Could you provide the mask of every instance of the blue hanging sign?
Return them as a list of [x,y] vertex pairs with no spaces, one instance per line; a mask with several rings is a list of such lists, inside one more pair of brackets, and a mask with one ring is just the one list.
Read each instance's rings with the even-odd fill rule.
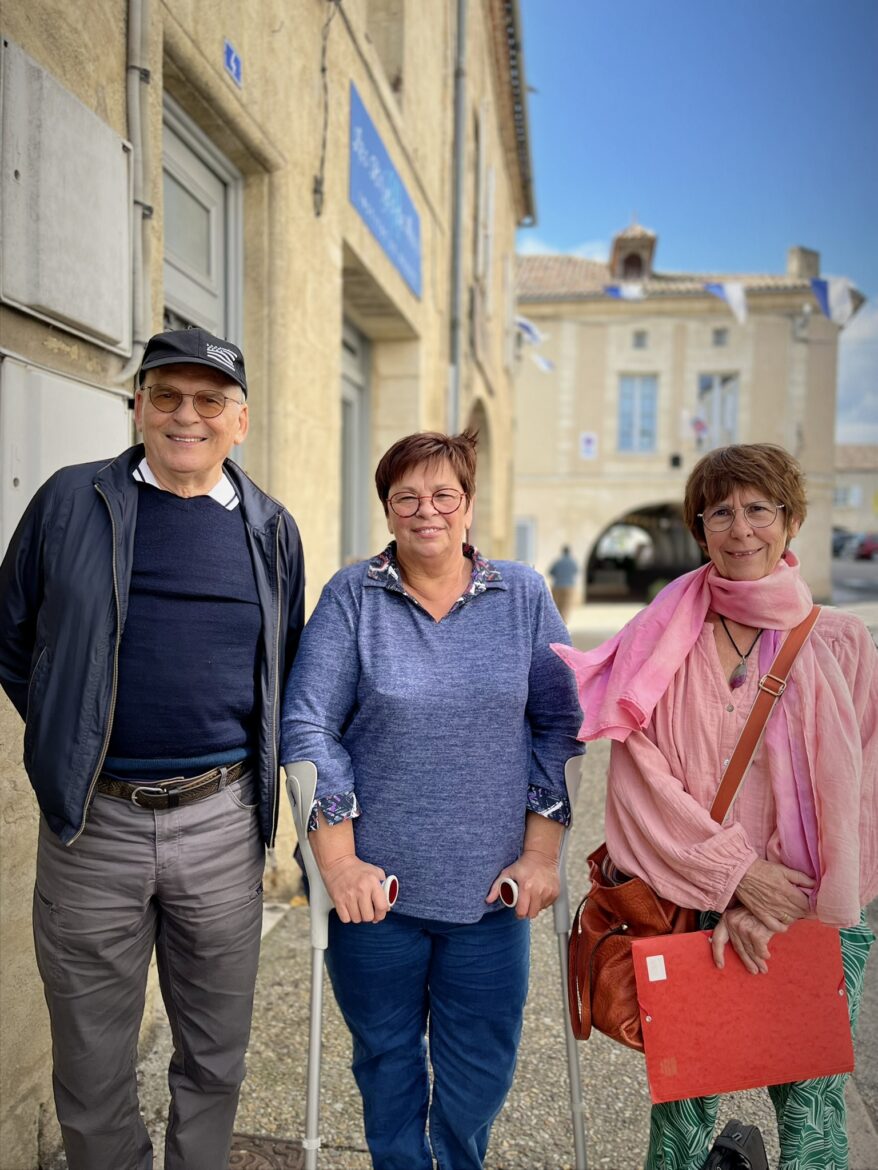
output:
[[242,60],[229,41],[225,39],[224,44],[224,62],[225,68],[236,84],[240,87],[242,86]]
[[350,164],[349,199],[389,258],[416,296],[421,296],[421,252],[419,215],[355,87],[350,85]]

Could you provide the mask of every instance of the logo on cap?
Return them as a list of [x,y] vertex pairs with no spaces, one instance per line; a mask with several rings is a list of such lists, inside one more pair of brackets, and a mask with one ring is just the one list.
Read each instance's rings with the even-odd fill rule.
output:
[[235,365],[237,358],[237,354],[233,351],[207,342],[206,349],[208,356],[213,358],[221,363],[234,373],[237,371]]

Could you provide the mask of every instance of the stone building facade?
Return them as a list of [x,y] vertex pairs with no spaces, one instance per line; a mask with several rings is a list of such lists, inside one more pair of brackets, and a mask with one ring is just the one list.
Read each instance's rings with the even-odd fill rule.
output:
[[[782,444],[800,459],[808,478],[810,514],[794,545],[816,597],[829,597],[838,326],[821,314],[810,281],[820,276],[818,253],[793,246],[784,274],[738,275],[663,273],[654,269],[657,235],[636,224],[617,235],[608,264],[558,254],[518,258],[518,305],[532,343],[522,344],[516,389],[515,504],[518,556],[545,571],[565,543],[583,565],[583,595],[613,577],[609,564],[638,592],[700,563],[700,551],[682,527],[680,512],[686,477],[702,453],[719,444],[762,441]],[[647,534],[640,545],[612,547],[620,524]],[[706,290],[706,285],[727,288],[728,301]]]
[[878,532],[878,444],[850,444],[835,446],[835,477],[833,523],[851,533]]
[[[306,553],[309,607],[326,579],[346,560],[382,548],[387,534],[370,476],[387,444],[409,431],[477,426],[482,440],[474,537],[489,556],[512,552],[512,391],[515,228],[534,219],[518,0],[261,0],[253,5],[221,0],[8,0],[2,9],[0,353],[0,543],[4,548],[31,493],[59,465],[111,456],[133,441],[132,380],[145,339],[164,325],[199,324],[244,345],[250,382],[251,430],[240,460],[255,479],[296,514]],[[0,942],[0,1167],[35,1168],[39,1145],[52,1142],[47,1024],[31,948],[29,919],[37,818],[21,759],[21,723],[4,698],[0,704],[2,938]],[[292,842],[288,821],[277,850],[281,889]]]

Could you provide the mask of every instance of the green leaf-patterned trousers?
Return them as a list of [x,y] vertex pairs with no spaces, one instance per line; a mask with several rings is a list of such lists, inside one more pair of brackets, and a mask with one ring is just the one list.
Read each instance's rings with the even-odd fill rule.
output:
[[[844,1090],[847,1074],[767,1087],[778,1119],[780,1150],[779,1170],[848,1170],[848,1150]],[[645,1170],[700,1170],[706,1160],[713,1138],[720,1097],[715,1095],[655,1105],[651,1111],[650,1141]],[[852,1032],[855,1033],[862,993],[867,958],[875,937],[862,914],[859,925],[840,930],[841,951]],[[702,922],[703,929],[713,924],[717,916],[713,915],[710,922]]]

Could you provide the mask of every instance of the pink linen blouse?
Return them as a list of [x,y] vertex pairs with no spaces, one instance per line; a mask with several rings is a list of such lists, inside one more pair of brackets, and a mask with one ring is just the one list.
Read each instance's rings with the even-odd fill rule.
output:
[[[745,684],[732,692],[720,665],[712,624],[708,622],[659,703],[647,728],[612,744],[606,807],[606,840],[611,859],[624,872],[642,877],[662,895],[682,905],[702,909],[725,910],[746,870],[758,857],[802,869],[801,826],[821,837],[821,792],[814,809],[799,809],[802,820],[779,822],[778,809],[797,803],[793,777],[782,770],[762,743],[723,827],[712,821],[708,812],[726,765],[756,697],[759,672],[754,651]],[[850,688],[862,739],[862,787],[859,823],[844,826],[854,839],[860,835],[860,875],[873,875],[878,867],[878,815],[875,779],[878,768],[878,653],[862,621],[838,610],[824,609],[812,634],[835,657]]]

